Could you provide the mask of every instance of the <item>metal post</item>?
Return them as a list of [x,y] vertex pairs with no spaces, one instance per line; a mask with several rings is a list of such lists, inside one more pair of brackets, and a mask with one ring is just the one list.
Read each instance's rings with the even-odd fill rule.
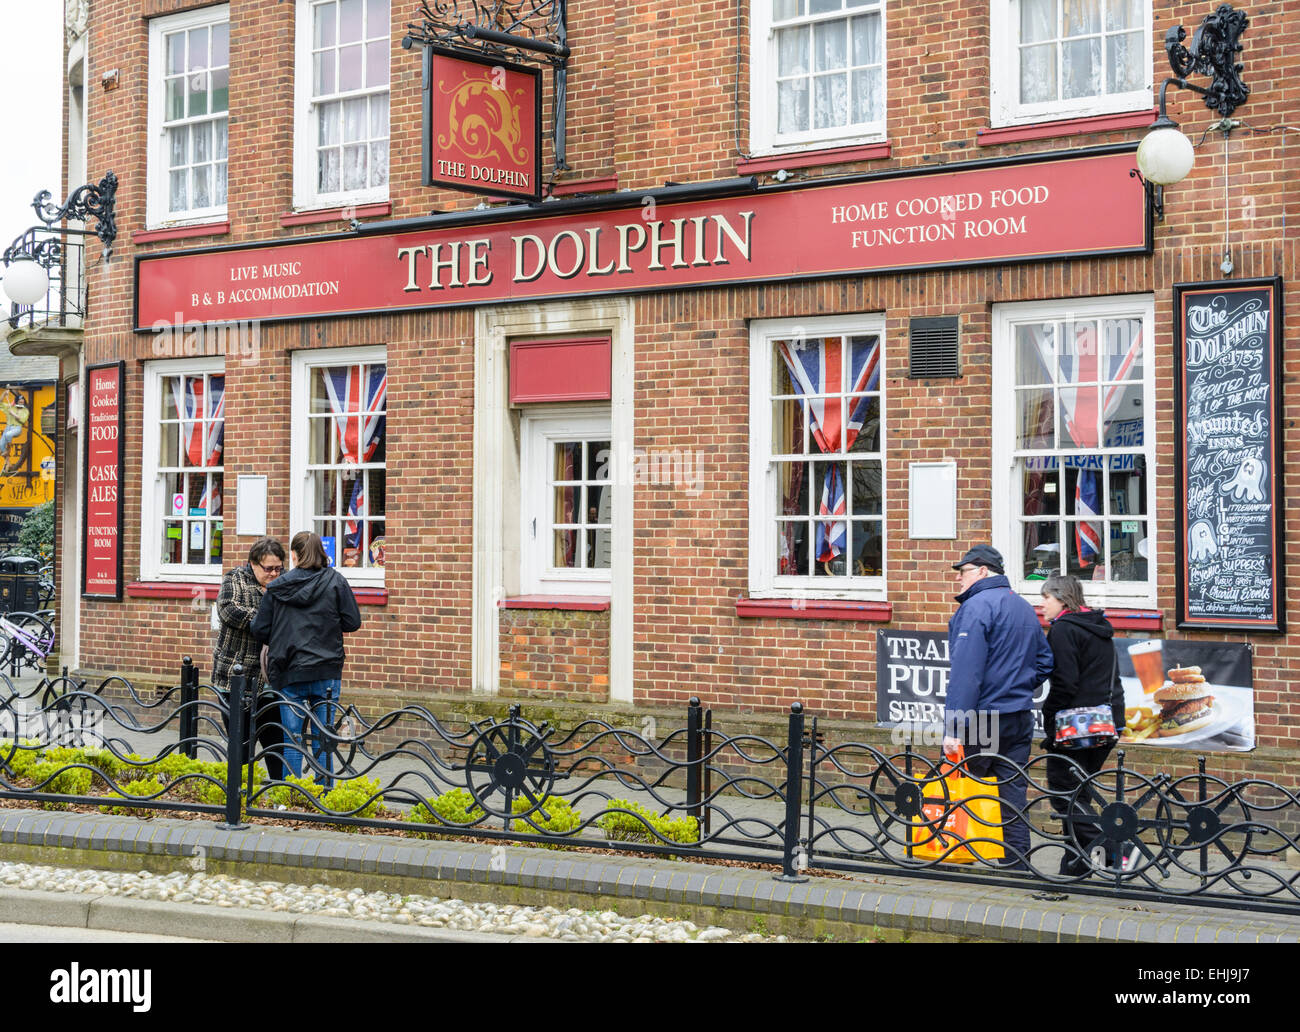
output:
[[[1207,799],[1206,770],[1206,757],[1200,756],[1198,763],[1198,801],[1203,807]],[[1208,884],[1208,866],[1209,852],[1207,846],[1202,845],[1199,851],[1200,857],[1200,880],[1203,888]]]
[[699,698],[694,696],[689,699],[687,718],[687,750],[686,805],[688,814],[699,822],[701,817],[700,808],[701,784],[701,744],[700,740],[701,724],[701,704]]
[[808,880],[801,873],[802,867],[796,860],[802,855],[799,837],[803,764],[804,715],[802,703],[794,701],[791,705],[788,727],[786,801],[783,850],[783,871],[776,879],[788,882],[799,882]]
[[805,857],[807,864],[811,867],[815,820],[815,803],[817,791],[816,769],[818,762],[818,733],[817,729],[818,719],[814,717],[812,723],[812,729],[809,741],[809,753],[808,776],[809,786],[807,816],[807,848]]
[[[913,780],[913,755],[910,737],[905,746],[904,761],[905,759],[904,773],[909,782]],[[916,820],[912,816],[909,820],[909,828],[905,850],[905,855],[908,860],[914,859],[913,837],[912,830]],[[895,808],[897,808],[897,789],[895,789],[894,802]],[[922,811],[922,819],[924,815]]]
[[244,715],[243,698],[246,687],[243,666],[237,665],[232,668],[230,680],[227,754],[226,819],[222,827],[228,829],[240,829],[248,826],[240,822],[242,795],[241,775],[244,762],[243,750],[244,738]]
[[[703,797],[705,801],[703,805],[703,822],[701,838],[706,838],[711,831],[712,797],[712,761],[703,763]],[[712,708],[704,711],[703,732],[703,756],[708,757],[713,753]]]
[[182,662],[180,684],[180,699],[181,705],[179,725],[178,729],[181,741],[180,752],[190,759],[195,759],[197,755],[195,739],[197,727],[196,713],[197,701],[197,670],[190,656],[185,655]]

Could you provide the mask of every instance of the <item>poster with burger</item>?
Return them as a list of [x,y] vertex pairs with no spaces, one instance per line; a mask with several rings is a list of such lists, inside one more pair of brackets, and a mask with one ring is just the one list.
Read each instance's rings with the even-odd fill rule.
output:
[[1254,748],[1253,685],[1250,647],[1243,644],[1114,638],[1125,697],[1127,725],[1120,742],[1206,751],[1247,751]]

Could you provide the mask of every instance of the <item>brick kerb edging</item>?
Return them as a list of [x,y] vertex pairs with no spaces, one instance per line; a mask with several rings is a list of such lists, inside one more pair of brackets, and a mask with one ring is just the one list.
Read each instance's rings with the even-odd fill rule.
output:
[[[1300,915],[1251,915],[1174,903],[1147,903],[1137,912],[1124,900],[1076,896],[1055,904],[1031,899],[1032,886],[1022,889],[875,876],[870,883],[821,878],[793,884],[776,881],[768,871],[600,854],[567,854],[518,846],[505,849],[503,870],[492,870],[493,846],[258,826],[234,832],[206,822],[12,810],[0,812],[0,844],[7,858],[39,863],[137,869],[141,859],[188,861],[201,848],[205,862],[239,876],[241,865],[276,868],[255,873],[297,882],[310,870],[310,881],[338,880],[338,875],[450,883],[472,897],[496,889],[530,890],[650,906],[651,910],[697,909],[733,915],[732,926],[746,931],[756,918],[797,928],[852,927],[869,936],[873,928],[899,935],[931,938],[1027,941],[1300,942]],[[99,905],[126,901],[118,897],[103,897]],[[0,899],[0,921],[8,905]]]

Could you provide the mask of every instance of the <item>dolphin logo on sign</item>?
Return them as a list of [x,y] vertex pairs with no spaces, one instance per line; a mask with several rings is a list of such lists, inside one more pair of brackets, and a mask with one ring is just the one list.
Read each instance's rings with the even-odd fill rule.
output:
[[442,87],[442,92],[448,99],[449,134],[439,136],[438,145],[446,150],[458,145],[467,158],[482,160],[493,158],[523,163],[529,159],[528,149],[523,145],[523,131],[520,116],[520,107],[525,90],[515,90],[512,96],[507,90],[496,87],[490,80],[472,78],[467,74],[461,84]]

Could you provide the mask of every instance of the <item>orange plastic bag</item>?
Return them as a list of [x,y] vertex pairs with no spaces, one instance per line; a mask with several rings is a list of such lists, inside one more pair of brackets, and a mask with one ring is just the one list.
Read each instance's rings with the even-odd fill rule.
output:
[[[979,859],[996,860],[1005,857],[1000,805],[996,783],[982,781],[956,768],[965,755],[959,750],[954,763],[945,759],[938,769],[944,781],[929,783],[923,787],[922,816],[911,821],[910,837],[915,857],[928,860],[937,859],[951,863],[973,863]],[[969,839],[994,840],[973,842],[968,845],[958,843]]]

